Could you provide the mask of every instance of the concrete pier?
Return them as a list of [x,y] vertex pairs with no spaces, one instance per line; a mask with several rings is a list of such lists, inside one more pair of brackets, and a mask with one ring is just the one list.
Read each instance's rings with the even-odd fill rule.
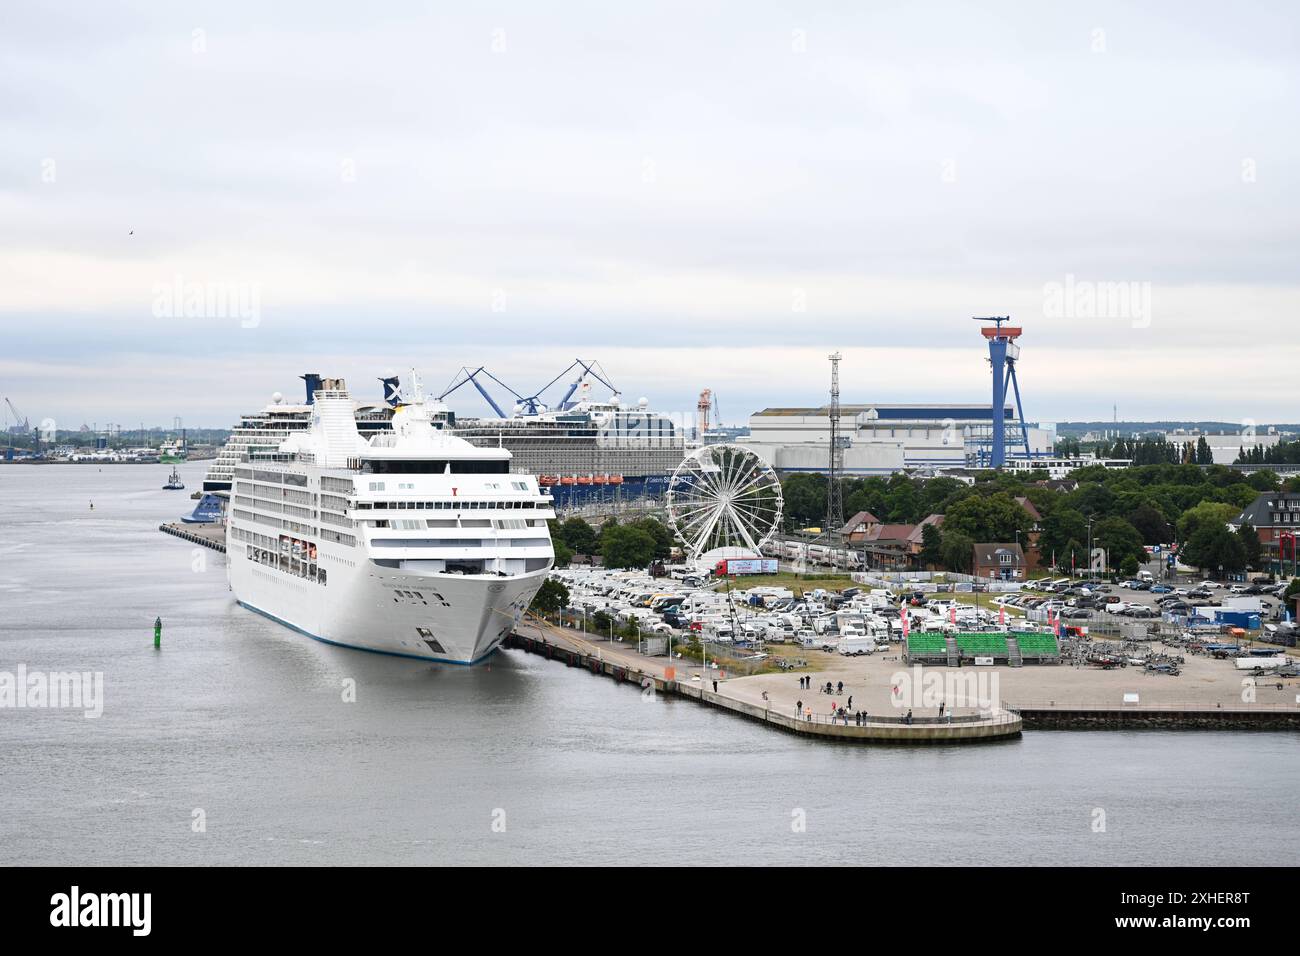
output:
[[524,623],[507,640],[504,646],[539,655],[622,682],[691,700],[760,722],[775,729],[843,743],[946,744],[985,742],[1019,737],[1022,725],[1021,716],[1002,710],[990,716],[962,715],[950,719],[916,718],[909,723],[901,717],[872,716],[863,725],[830,720],[827,714],[800,716],[743,700],[727,692],[727,681],[720,679],[717,693],[699,681],[678,674],[679,668],[624,651],[604,649],[568,631],[534,623]]
[[158,529],[162,532],[222,553],[226,553],[225,534],[225,529],[223,525],[217,524],[199,524],[189,525],[174,522],[161,524]]
[[1021,717],[1025,728],[1041,730],[1300,730],[1300,711],[1295,708],[1260,706],[1244,708],[1192,706],[1140,707],[1020,707],[1012,705],[1010,709]]

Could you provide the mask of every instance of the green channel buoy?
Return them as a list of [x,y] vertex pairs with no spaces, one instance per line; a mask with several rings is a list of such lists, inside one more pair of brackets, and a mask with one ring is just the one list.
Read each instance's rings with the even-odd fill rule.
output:
[[162,623],[161,618],[159,615],[154,622],[154,645],[156,649],[160,649],[161,645]]

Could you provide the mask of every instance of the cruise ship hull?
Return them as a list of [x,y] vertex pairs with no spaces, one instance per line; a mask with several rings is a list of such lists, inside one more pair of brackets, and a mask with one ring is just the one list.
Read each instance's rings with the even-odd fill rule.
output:
[[238,603],[309,637],[340,646],[432,661],[469,665],[489,658],[518,622],[547,575],[545,570],[512,576],[454,575],[402,570],[362,561],[349,573],[333,569],[328,588],[247,559],[237,546],[230,551],[230,582]]

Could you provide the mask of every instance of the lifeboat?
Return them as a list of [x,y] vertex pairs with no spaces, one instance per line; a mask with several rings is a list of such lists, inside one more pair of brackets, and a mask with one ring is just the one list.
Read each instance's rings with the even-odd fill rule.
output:
[[623,476],[619,475],[612,475],[608,477],[608,483],[614,485],[621,485],[623,482]]
[[546,476],[538,476],[538,484],[542,487],[550,487],[556,485],[559,481],[559,477],[546,475]]
[[604,485],[608,483],[609,479],[609,475],[595,475],[592,480],[595,485]]
[[585,486],[593,484],[593,478],[590,476],[579,476],[576,480],[576,484]]
[[559,479],[559,484],[569,486],[575,484],[576,480],[573,476],[564,476]]

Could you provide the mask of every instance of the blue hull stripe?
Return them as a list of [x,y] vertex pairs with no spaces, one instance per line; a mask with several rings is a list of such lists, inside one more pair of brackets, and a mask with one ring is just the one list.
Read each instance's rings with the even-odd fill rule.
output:
[[462,666],[473,666],[485,660],[496,652],[498,646],[479,658],[468,662],[451,659],[430,657],[394,651],[389,651],[333,641],[311,633],[253,605],[237,600],[236,603],[245,608],[312,639],[333,646],[379,654],[423,661],[445,663]]

